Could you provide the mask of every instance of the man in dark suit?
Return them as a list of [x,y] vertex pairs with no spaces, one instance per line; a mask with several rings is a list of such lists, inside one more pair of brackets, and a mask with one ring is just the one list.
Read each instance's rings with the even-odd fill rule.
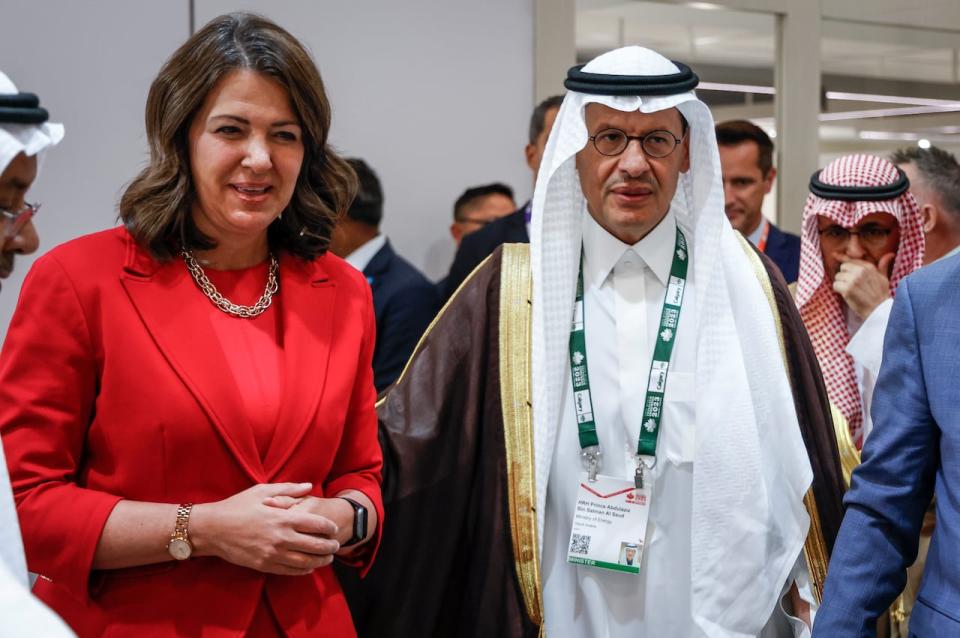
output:
[[486,225],[516,210],[513,190],[504,183],[495,182],[466,189],[456,201],[454,205],[453,216],[450,232],[455,243],[459,246],[463,238],[481,229]]
[[717,124],[716,131],[722,169],[725,200],[725,212],[732,225],[778,266],[788,283],[797,281],[800,258],[800,237],[782,231],[764,218],[761,212],[764,196],[770,192],[776,176],[776,169],[773,165],[773,143],[767,134],[759,127],[746,120],[734,120]]
[[936,495],[936,524],[909,629],[911,636],[960,636],[960,570],[955,552],[960,545],[960,464],[960,413],[957,409],[956,353],[960,327],[960,258],[954,256],[924,268],[907,277],[898,287],[885,338],[882,364],[872,404],[874,427],[863,448],[863,463],[854,471],[851,490],[845,498],[846,512],[833,553],[822,606],[816,617],[814,636],[818,638],[876,636],[877,619],[905,586],[906,570],[917,556],[918,540],[927,504]]
[[378,232],[383,210],[383,193],[378,177],[362,159],[348,159],[359,178],[359,190],[345,217],[338,222],[331,239],[330,250],[364,273],[372,289],[377,335],[373,359],[374,379],[378,393],[383,391],[396,380],[420,338],[439,308],[439,301],[435,286],[413,266],[395,252],[386,237]]
[[[444,300],[448,299],[476,267],[500,245],[506,243],[529,243],[528,227],[531,203],[529,201],[517,210],[488,224],[484,227],[464,237],[461,241],[448,275],[441,283],[442,296]],[[526,161],[533,174],[534,183],[549,134],[563,98],[562,96],[552,96],[538,104],[531,116],[528,142],[525,148]]]

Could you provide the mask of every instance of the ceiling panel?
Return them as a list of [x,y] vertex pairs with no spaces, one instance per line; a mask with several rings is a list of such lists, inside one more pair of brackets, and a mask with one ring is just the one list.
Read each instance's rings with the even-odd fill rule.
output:
[[[960,0],[821,0],[824,18],[820,45],[811,44],[820,51],[825,91],[863,93],[901,97],[960,99]],[[775,61],[775,20],[772,14],[726,10],[702,10],[678,3],[612,0],[577,0],[577,55],[583,62],[604,51],[626,44],[640,44],[692,65],[705,81],[771,86]],[[825,149],[847,148],[862,144],[865,150],[887,148],[926,136],[948,149],[960,150],[960,112],[826,121],[820,127],[821,142]],[[716,109],[718,119],[733,117],[759,118],[764,126],[773,126],[774,106],[769,96],[700,90],[700,95]],[[840,112],[875,112],[879,109],[904,108],[903,104],[824,99],[824,118]],[[862,134],[882,138],[885,134],[892,139],[864,139]]]

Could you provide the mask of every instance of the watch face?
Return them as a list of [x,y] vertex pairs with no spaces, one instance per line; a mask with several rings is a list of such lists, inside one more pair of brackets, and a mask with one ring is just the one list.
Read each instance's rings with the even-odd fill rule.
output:
[[168,551],[173,558],[177,560],[184,560],[190,557],[192,553],[192,547],[188,541],[181,539],[172,539],[168,545]]

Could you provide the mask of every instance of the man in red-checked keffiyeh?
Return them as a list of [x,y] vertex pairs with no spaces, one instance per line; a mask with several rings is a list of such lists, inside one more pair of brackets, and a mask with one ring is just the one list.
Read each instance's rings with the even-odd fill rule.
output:
[[922,265],[924,244],[921,221],[915,198],[908,192],[909,182],[902,170],[882,158],[865,155],[851,155],[837,159],[812,176],[802,224],[801,259],[796,301],[820,362],[831,402],[846,417],[854,443],[859,449],[871,426],[869,410],[874,385],[881,363],[883,338],[898,281]]

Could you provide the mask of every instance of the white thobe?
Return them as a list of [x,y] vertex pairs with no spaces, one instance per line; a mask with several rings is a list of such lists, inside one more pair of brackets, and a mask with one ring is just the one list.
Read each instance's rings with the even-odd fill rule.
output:
[[0,563],[6,566],[6,574],[9,578],[19,581],[24,587],[28,586],[27,572],[23,546],[21,539],[17,513],[12,493],[2,442],[0,442]]
[[30,593],[27,573],[16,510],[14,505],[2,443],[0,443],[0,636],[30,636],[34,638],[60,638],[74,635],[63,622]]
[[870,413],[873,393],[882,361],[883,341],[893,302],[892,297],[878,305],[862,323],[853,312],[847,309],[848,329],[852,336],[846,347],[846,351],[853,359],[861,401],[864,441],[872,429],[872,419]]
[[[583,471],[570,380],[564,390],[562,414],[548,483],[543,546],[543,573],[546,634],[549,638],[694,637],[705,635],[694,623],[691,612],[691,532],[695,435],[694,378],[696,351],[696,296],[692,264],[688,275],[678,330],[668,375],[655,467],[646,477],[654,483],[639,575],[629,574],[570,564],[566,560],[578,485]],[[603,454],[601,473],[632,481],[636,467],[635,457],[648,375],[675,244],[676,219],[671,211],[644,239],[632,246],[620,242],[585,214],[583,227],[585,336],[593,410]],[[781,612],[768,625],[762,636],[794,635]]]

